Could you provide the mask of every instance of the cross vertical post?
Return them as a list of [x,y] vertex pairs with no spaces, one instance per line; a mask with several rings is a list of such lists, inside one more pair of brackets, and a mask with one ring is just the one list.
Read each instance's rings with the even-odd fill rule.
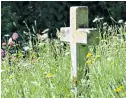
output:
[[[71,74],[72,85],[71,85],[74,90],[74,93],[77,94],[77,87],[79,83],[80,79],[81,79],[84,72],[83,71],[85,64],[85,57],[88,51],[88,49],[86,45],[82,45],[82,43],[76,43],[77,37],[78,36],[76,31],[78,31],[76,30],[83,27],[88,27],[88,8],[86,7],[71,7],[70,10],[70,45],[71,57],[72,61]],[[76,94],[75,96],[77,96]]]
[[86,6],[75,6],[70,8],[70,27],[63,27],[60,29],[61,33],[61,37],[60,40],[63,41],[70,42],[70,48],[72,64],[71,69],[71,86],[73,93],[74,91],[74,96],[77,97],[82,89],[81,84],[81,79],[83,79],[86,72],[85,66],[86,60],[86,56],[88,52],[88,45],[90,44],[94,44],[92,45],[98,44],[99,39],[98,38],[99,34],[97,29],[91,28],[87,28],[88,26],[88,7]]

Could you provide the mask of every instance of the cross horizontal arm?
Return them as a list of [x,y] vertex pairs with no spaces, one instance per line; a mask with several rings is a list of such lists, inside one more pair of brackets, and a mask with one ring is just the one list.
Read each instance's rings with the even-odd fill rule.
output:
[[[79,36],[76,37],[77,41],[76,41],[77,43],[88,44],[88,45],[97,45],[99,41],[99,32],[98,29],[95,28],[80,28],[80,29],[77,29],[76,33],[77,32],[77,34],[81,34]],[[78,33],[78,32],[80,32]],[[80,36],[80,37],[79,37]],[[79,40],[78,40],[79,39]]]
[[70,42],[70,27],[61,27],[60,30],[60,35],[61,33],[60,39],[61,41]]
[[[74,39],[75,42],[77,43],[88,44],[89,42],[89,44],[93,42],[91,40],[95,41],[94,40],[94,38],[98,37],[98,32],[96,28],[80,28],[76,30],[76,35]],[[61,35],[60,40],[66,42],[70,42],[70,27],[63,27],[59,30],[61,31]]]

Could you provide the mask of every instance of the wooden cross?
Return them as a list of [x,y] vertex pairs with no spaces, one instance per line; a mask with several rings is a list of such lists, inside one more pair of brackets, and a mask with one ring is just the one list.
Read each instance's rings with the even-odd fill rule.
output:
[[83,78],[83,74],[85,73],[84,70],[86,60],[86,56],[88,52],[88,46],[89,44],[93,44],[94,45],[98,43],[98,35],[99,35],[97,30],[96,29],[88,28],[87,29],[88,25],[88,7],[86,6],[75,6],[70,8],[70,27],[63,27],[60,29],[61,35],[60,41],[61,39],[61,41],[70,42],[70,47],[72,63],[71,72],[71,86],[73,89],[75,95],[76,97],[78,92],[80,80]]

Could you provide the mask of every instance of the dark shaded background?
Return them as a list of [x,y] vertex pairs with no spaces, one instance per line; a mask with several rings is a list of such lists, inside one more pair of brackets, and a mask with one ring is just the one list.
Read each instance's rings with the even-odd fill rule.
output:
[[[54,38],[56,37],[55,35],[56,29],[54,28],[58,28],[58,29],[63,26],[69,26],[69,12],[70,6],[88,6],[89,8],[89,25],[90,27],[94,27],[95,26],[92,22],[94,18],[98,16],[101,17],[105,17],[104,21],[106,21],[111,24],[110,15],[116,20],[117,20],[121,19],[126,20],[126,2],[124,1],[112,2],[94,1],[96,2],[92,1],[56,1],[2,1],[1,4],[1,28],[2,36],[9,33],[10,35],[15,31],[19,31],[17,32],[21,34],[19,35],[23,35],[23,31],[28,31],[28,30],[23,22],[24,20],[28,24],[29,28],[32,28],[33,24],[34,25],[34,21],[36,20],[36,24],[35,29],[37,33],[41,33],[44,29],[49,28],[50,28],[50,32],[49,36]],[[33,32],[33,30],[31,29],[30,29],[32,34]],[[14,24],[15,22],[16,26]]]

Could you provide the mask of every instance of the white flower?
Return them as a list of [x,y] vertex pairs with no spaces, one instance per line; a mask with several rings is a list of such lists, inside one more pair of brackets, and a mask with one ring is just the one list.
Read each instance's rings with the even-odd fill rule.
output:
[[123,23],[123,20],[121,19],[122,20],[118,20],[118,23]]
[[26,51],[30,50],[30,47],[29,46],[25,46],[22,48]]
[[13,46],[15,44],[13,40],[11,39],[13,38],[9,38],[8,43],[8,45]]
[[126,25],[126,21],[124,24]]
[[49,30],[49,28],[46,29],[42,32],[41,33],[43,34],[48,32]]
[[99,17],[99,20],[103,20],[104,18],[105,17],[101,17],[100,19]]
[[100,19],[96,18],[92,21],[95,22],[99,20]]
[[47,40],[48,39],[48,35],[49,34],[45,33],[41,35],[39,34],[37,34],[38,39],[44,41],[42,40]]
[[11,35],[7,34],[3,36],[8,37]]
[[28,32],[24,31],[22,32],[27,35],[28,35]]
[[98,18],[100,17],[96,17],[93,21],[94,22],[98,22],[96,21],[100,22],[99,21],[104,19],[104,17]]
[[108,25],[106,21],[104,24],[103,22],[103,26],[104,26]]
[[0,70],[0,72],[4,72],[6,70]]

